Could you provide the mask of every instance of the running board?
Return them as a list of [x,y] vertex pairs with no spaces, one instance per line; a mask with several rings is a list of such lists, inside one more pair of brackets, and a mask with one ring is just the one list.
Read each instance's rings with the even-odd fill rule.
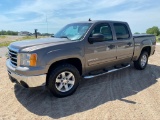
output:
[[113,69],[103,73],[95,75],[84,76],[85,79],[89,79],[100,76],[106,74],[114,72],[122,69],[130,67],[130,64],[128,65],[127,66],[116,69]]

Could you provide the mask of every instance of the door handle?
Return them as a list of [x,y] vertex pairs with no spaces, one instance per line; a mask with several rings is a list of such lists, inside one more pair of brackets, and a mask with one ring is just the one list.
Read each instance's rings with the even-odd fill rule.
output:
[[132,43],[130,42],[128,42],[127,45],[132,46]]
[[112,49],[116,46],[114,45],[112,45],[112,44],[108,46],[108,48]]

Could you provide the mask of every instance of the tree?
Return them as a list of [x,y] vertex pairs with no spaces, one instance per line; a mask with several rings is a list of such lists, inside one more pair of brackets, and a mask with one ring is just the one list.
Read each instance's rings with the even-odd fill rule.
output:
[[153,34],[157,36],[160,34],[160,31],[158,27],[156,26],[151,27],[153,28],[148,28],[146,32],[148,34]]
[[0,35],[18,35],[18,32],[7,30],[9,31],[1,30],[0,33]]
[[134,34],[141,34],[139,32],[135,32]]

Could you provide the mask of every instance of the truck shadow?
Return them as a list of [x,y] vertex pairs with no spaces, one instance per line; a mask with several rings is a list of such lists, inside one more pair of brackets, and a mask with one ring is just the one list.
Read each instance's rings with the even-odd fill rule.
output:
[[92,109],[108,102],[108,101],[121,100],[119,101],[124,102],[127,104],[137,104],[138,101],[130,101],[125,99],[125,96],[126,97],[137,94],[139,92],[146,89],[157,82],[157,80],[160,76],[160,66],[152,65],[148,65],[146,69],[142,71],[136,70],[132,66],[129,68],[99,77],[92,79],[86,80],[82,80],[81,84],[77,90],[74,94],[68,97],[64,98],[57,98],[52,96],[44,87],[40,87],[35,89],[26,89],[18,85],[15,85],[15,93],[16,97],[21,104],[27,109],[31,112],[37,115],[44,116],[48,116],[52,118],[59,118],[66,117],[73,114],[86,111]]

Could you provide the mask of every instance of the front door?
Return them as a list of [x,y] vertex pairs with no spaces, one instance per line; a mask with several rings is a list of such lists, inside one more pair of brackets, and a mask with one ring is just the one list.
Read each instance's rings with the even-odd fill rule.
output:
[[91,69],[98,69],[103,67],[103,68],[107,67],[107,66],[112,64],[116,59],[116,44],[114,40],[113,39],[112,31],[110,25],[106,23],[99,23],[101,24],[97,24],[94,28],[93,31],[92,31],[90,36],[93,36],[91,35],[99,33],[104,35],[105,39],[105,40],[100,42],[96,42],[92,44],[91,45],[88,41],[87,43],[85,51],[86,65],[87,66]]

